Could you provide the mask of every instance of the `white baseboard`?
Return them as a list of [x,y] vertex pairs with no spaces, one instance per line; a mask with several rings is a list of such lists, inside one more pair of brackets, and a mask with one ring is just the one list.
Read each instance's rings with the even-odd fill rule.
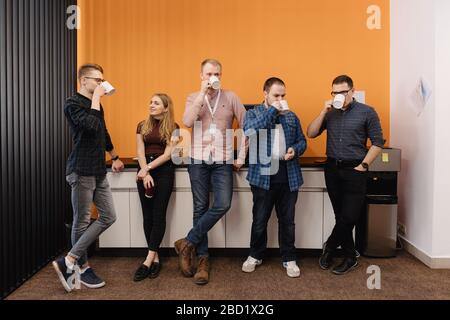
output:
[[408,240],[401,236],[400,237],[405,250],[418,259],[426,265],[432,269],[450,269],[450,257],[432,257],[430,256],[422,250],[417,247]]

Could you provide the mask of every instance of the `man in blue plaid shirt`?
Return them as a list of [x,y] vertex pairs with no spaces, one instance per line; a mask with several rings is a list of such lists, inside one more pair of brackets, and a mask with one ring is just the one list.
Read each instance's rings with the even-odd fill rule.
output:
[[253,196],[253,220],[251,234],[250,254],[242,267],[243,272],[253,272],[257,265],[261,265],[264,252],[267,246],[267,225],[273,209],[275,206],[279,224],[279,242],[283,263],[289,277],[300,277],[300,270],[296,263],[295,232],[295,208],[300,188],[303,183],[299,159],[306,149],[306,140],[302,131],[300,121],[294,113],[290,111],[285,100],[286,87],[283,81],[277,78],[270,78],[265,82],[264,89],[265,102],[246,113],[244,124],[245,135],[249,137],[249,161],[250,165],[247,179],[250,183]]

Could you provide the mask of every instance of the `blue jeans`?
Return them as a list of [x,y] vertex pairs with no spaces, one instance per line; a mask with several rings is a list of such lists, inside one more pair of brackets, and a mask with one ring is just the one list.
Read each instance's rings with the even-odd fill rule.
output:
[[[72,243],[73,246],[68,255],[76,259],[79,265],[82,266],[87,262],[87,250],[90,245],[95,242],[98,237],[116,221],[116,215],[111,190],[106,175],[100,176],[79,176],[76,172],[65,177],[72,189],[72,195],[71,197],[73,210]],[[94,203],[99,213],[99,217],[94,223],[90,224],[92,203]]]
[[[187,235],[187,240],[195,245],[198,256],[208,256],[208,238],[207,234],[214,226],[226,213],[231,207],[233,184],[232,165],[226,164],[203,164],[191,164],[188,168],[192,190],[194,211],[193,216],[193,227]],[[209,209],[209,202],[210,192],[213,192],[213,206]]]

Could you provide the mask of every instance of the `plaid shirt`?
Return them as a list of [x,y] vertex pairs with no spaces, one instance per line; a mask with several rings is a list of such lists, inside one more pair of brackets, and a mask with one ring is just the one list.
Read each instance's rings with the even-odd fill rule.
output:
[[261,163],[259,156],[259,149],[255,152],[255,145],[259,146],[262,142],[259,137],[259,130],[263,129],[267,129],[267,141],[265,141],[267,148],[267,154],[271,155],[272,142],[271,129],[275,129],[277,119],[278,117],[284,131],[287,149],[292,148],[295,150],[295,158],[287,162],[287,171],[290,190],[294,192],[299,190],[303,183],[303,178],[301,172],[300,164],[298,160],[301,155],[305,152],[307,144],[302,130],[300,121],[293,112],[278,115],[278,111],[273,107],[266,108],[266,105],[260,105],[247,112],[244,123],[245,135],[249,137],[250,151],[249,150],[250,160],[250,164],[247,179],[251,185],[267,190],[270,190],[270,175],[266,174],[261,174],[262,170],[266,171],[271,167],[271,163],[265,164]]
[[105,124],[103,108],[99,111],[91,109],[91,100],[78,93],[67,99],[65,105],[64,112],[70,127],[73,140],[73,149],[68,159],[66,169],[66,176],[74,172],[81,176],[101,176],[106,174],[105,151],[111,152],[114,148],[111,139]]
[[379,118],[374,108],[358,102],[355,99],[346,110],[338,110],[333,108],[326,116],[321,127],[320,133],[327,129],[327,156],[338,160],[357,161],[362,161],[365,157],[367,153],[367,140],[369,137],[373,145],[383,148],[384,144],[384,140],[381,126]]

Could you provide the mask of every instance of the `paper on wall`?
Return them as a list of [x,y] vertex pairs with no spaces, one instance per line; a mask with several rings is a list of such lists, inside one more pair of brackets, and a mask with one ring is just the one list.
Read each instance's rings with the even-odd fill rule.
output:
[[432,91],[428,83],[422,78],[420,78],[419,82],[410,96],[410,102],[411,102],[410,106],[416,115],[416,116],[420,116],[425,108],[427,103],[431,97]]

